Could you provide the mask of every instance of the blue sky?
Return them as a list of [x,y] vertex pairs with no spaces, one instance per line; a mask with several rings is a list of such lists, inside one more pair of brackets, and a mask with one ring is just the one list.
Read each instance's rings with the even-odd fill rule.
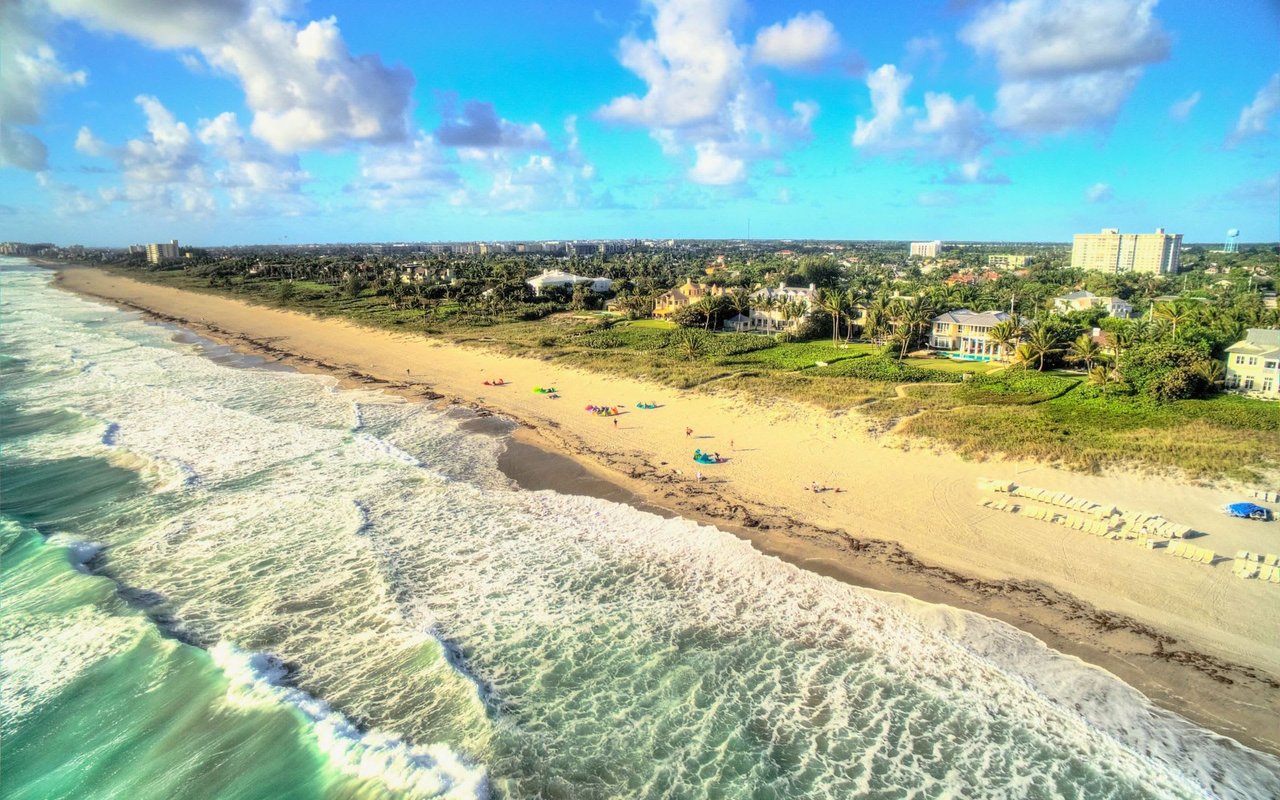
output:
[[105,245],[178,238],[185,244],[627,237],[744,237],[768,238],[1058,240],[1104,227],[1182,232],[1189,241],[1217,241],[1233,226],[1247,242],[1280,240],[1280,5],[1269,0],[941,0],[935,3],[729,0],[555,1],[432,3],[260,0],[16,0],[0,10],[0,239]]

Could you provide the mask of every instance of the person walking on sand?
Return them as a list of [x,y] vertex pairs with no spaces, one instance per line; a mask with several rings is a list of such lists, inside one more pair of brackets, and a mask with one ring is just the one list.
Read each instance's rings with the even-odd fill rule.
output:
[[685,432],[687,438],[691,436],[693,431],[691,427],[686,427]]
[[616,429],[618,426],[618,421],[615,417],[615,419],[613,419],[613,427]]
[[703,475],[699,470],[696,474],[696,480],[701,483],[704,479]]

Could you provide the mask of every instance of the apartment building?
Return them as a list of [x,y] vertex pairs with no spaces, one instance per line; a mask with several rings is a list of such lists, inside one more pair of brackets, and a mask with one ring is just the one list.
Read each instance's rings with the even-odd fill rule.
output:
[[178,242],[175,238],[168,243],[150,243],[146,245],[146,255],[148,263],[153,264],[158,264],[177,259],[179,258],[179,247]]
[[942,241],[936,240],[929,242],[912,242],[910,245],[910,256],[928,258],[936,258],[943,249]]
[[1179,271],[1182,234],[1167,234],[1162,227],[1151,234],[1122,234],[1116,229],[1103,229],[1099,234],[1076,234],[1073,243],[1071,268],[1120,273],[1130,272],[1154,274],[1173,274]]

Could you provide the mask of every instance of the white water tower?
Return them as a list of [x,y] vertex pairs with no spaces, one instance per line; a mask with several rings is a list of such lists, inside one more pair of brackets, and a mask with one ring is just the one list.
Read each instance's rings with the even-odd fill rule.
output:
[[1224,248],[1224,252],[1231,253],[1236,253],[1238,250],[1238,246],[1239,230],[1234,228],[1227,230],[1227,239]]

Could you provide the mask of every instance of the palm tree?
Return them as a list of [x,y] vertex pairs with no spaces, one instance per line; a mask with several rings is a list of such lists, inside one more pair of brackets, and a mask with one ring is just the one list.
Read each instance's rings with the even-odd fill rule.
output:
[[1029,331],[1025,341],[1021,347],[1025,347],[1030,357],[1036,360],[1038,371],[1043,371],[1045,358],[1053,354],[1062,352],[1058,338],[1050,328],[1043,323],[1039,323]]
[[744,316],[748,316],[751,310],[751,298],[749,293],[744,289],[737,289],[730,293],[729,298],[730,306],[737,315]]
[[1192,368],[1193,372],[1204,380],[1212,390],[1217,391],[1225,382],[1225,370],[1221,362],[1216,360],[1205,359],[1195,363]]
[[998,360],[1006,360],[1012,352],[1021,335],[1021,326],[1013,319],[1008,319],[1000,322],[990,328],[987,334],[987,339],[998,346]]
[[1089,372],[1089,383],[1101,387],[1105,399],[1108,384],[1112,382],[1114,376],[1112,371],[1102,364],[1091,368]]
[[1153,311],[1153,316],[1170,324],[1172,338],[1176,339],[1178,325],[1187,321],[1192,317],[1193,311],[1183,303],[1173,302],[1171,303],[1161,303],[1156,305]]
[[1087,334],[1082,334],[1070,343],[1067,359],[1074,362],[1084,362],[1087,372],[1092,372],[1095,362],[1099,361],[1103,355],[1102,348]]
[[840,327],[840,321],[845,312],[844,294],[834,290],[824,289],[819,292],[818,304],[823,311],[830,314],[832,318],[832,341],[833,347],[837,345]]

